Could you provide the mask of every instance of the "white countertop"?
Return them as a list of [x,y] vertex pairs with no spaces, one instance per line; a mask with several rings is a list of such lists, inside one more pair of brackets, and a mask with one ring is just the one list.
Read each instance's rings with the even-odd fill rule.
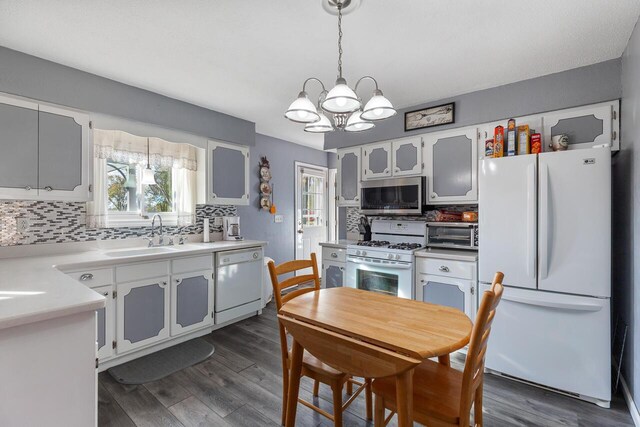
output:
[[[103,296],[68,276],[60,270],[69,271],[85,268],[103,267],[143,261],[170,259],[177,256],[194,255],[266,245],[267,242],[246,240],[240,242],[222,241],[207,243],[188,243],[184,245],[169,247],[171,251],[149,254],[127,255],[133,249],[143,249],[143,247],[118,249],[98,248],[76,252],[43,255],[0,258],[0,329],[12,327],[101,308],[105,304]],[[22,253],[29,253],[29,248],[15,248]],[[34,249],[35,253],[42,252],[41,248]],[[117,252],[123,252],[122,257]]]
[[348,245],[355,244],[357,243],[357,240],[340,239],[340,240],[329,241],[320,243],[320,246],[332,247],[345,249]]
[[431,248],[427,248],[415,252],[416,257],[430,258],[443,259],[463,261],[469,261],[474,262],[478,260],[478,254],[476,251],[464,250],[447,249]]

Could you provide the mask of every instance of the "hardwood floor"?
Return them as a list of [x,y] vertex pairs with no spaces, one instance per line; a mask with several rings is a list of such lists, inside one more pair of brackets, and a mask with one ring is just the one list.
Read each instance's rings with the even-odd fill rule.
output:
[[[280,353],[274,303],[264,310],[263,314],[213,332],[205,338],[215,344],[215,353],[210,359],[158,381],[139,386],[120,385],[105,372],[99,375],[99,426],[185,426],[279,426],[281,411],[281,376]],[[486,374],[485,378],[484,399],[485,426],[634,426],[624,401],[619,395],[614,398],[611,409],[603,409],[591,404],[506,379]],[[372,426],[365,421],[364,396],[360,395],[344,415],[344,426]],[[331,426],[332,422],[299,404],[297,419],[299,426]],[[331,394],[329,387],[321,386],[319,399],[315,403],[332,413]],[[301,385],[301,397],[312,401],[312,382],[305,378]],[[454,355],[451,363],[461,368],[464,361],[462,356]]]

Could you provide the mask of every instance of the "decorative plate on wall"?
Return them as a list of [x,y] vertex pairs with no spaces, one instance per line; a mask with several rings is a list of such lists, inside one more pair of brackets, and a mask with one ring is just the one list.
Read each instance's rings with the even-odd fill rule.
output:
[[268,195],[270,195],[272,190],[271,189],[271,185],[267,182],[262,182],[260,185],[260,190],[263,196]]
[[269,167],[262,166],[260,170],[260,175],[262,180],[267,181],[271,180],[272,177],[271,174]]
[[269,197],[262,197],[260,201],[261,206],[263,210],[270,210],[271,206],[271,201]]

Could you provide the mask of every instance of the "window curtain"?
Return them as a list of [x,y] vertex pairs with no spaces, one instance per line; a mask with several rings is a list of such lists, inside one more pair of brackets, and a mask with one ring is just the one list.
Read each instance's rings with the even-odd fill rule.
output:
[[107,225],[107,162],[106,158],[102,158],[94,157],[93,178],[93,201],[87,203],[87,211],[86,224],[88,228],[105,228]]
[[177,226],[185,226],[194,224],[195,220],[196,190],[196,185],[197,179],[196,172],[192,170],[184,168],[173,168],[172,190],[174,207],[173,208],[177,216]]

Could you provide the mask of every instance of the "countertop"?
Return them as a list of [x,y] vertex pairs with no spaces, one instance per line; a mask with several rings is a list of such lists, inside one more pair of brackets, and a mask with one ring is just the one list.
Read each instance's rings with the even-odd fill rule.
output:
[[415,257],[428,258],[445,259],[452,260],[465,261],[476,262],[478,259],[478,254],[476,251],[464,250],[447,249],[431,248],[427,248],[415,252]]
[[337,248],[346,249],[347,246],[352,244],[356,244],[358,242],[355,240],[341,239],[339,240],[329,241],[320,243],[320,246],[327,247],[332,247]]
[[[130,255],[130,251],[144,247],[129,247],[122,249],[98,248],[91,250],[34,256],[10,257],[0,259],[0,329],[3,329],[101,308],[105,305],[103,296],[63,273],[79,269],[119,265],[129,263],[169,259],[183,255],[194,255],[266,245],[266,242],[247,240],[240,242],[188,243],[184,245],[167,247],[171,250],[158,253]],[[28,253],[29,249],[20,248],[21,253]]]

